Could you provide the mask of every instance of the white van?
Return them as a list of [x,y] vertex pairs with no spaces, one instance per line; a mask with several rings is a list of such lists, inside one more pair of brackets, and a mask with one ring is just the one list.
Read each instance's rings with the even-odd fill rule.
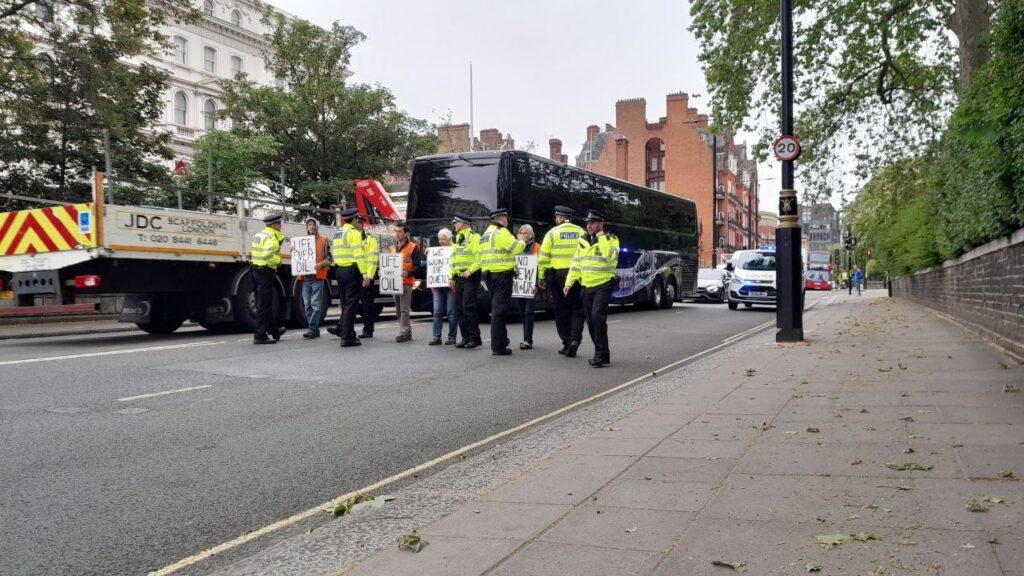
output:
[[[771,249],[736,251],[727,267],[734,274],[729,285],[729,310],[736,310],[741,302],[748,308],[756,304],[775,307],[777,293],[776,262],[776,251]],[[802,304],[805,284],[802,271],[800,286]],[[801,271],[805,269],[801,262]]]

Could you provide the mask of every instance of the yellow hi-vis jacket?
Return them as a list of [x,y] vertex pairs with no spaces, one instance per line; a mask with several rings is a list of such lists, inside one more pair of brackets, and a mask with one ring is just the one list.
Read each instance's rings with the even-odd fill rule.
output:
[[280,264],[281,260],[280,251],[281,244],[286,236],[281,232],[268,226],[254,236],[251,245],[251,263],[255,266],[264,267],[272,269],[276,269]]
[[485,272],[506,272],[512,270],[515,266],[515,256],[521,254],[525,248],[525,244],[514,236],[504,227],[492,223],[481,237],[479,242],[478,259],[481,270]]
[[579,244],[579,239],[585,235],[585,230],[569,221],[565,221],[548,230],[543,239],[538,255],[538,279],[544,279],[548,269],[560,270],[569,269]]
[[372,279],[376,275],[379,265],[379,247],[378,240],[370,234],[367,234],[362,248],[364,257],[365,267],[363,272],[367,277]]
[[454,278],[459,275],[468,270],[472,274],[480,270],[480,264],[477,252],[479,251],[480,235],[471,228],[467,227],[457,233],[454,239],[451,260],[451,277]]
[[366,275],[366,263],[363,251],[363,237],[360,231],[351,224],[346,222],[335,235],[332,241],[332,257],[335,265],[341,267],[356,265],[362,274]]
[[579,280],[584,289],[599,286],[615,278],[620,245],[616,236],[604,232],[592,244],[588,236],[584,236],[579,239],[578,248],[571,264],[565,285],[570,287]]

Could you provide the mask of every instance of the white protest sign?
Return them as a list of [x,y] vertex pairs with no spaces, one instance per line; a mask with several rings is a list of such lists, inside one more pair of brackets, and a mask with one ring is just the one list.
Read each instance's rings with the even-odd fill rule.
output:
[[537,280],[538,259],[536,255],[530,254],[516,256],[515,278],[513,282],[512,298],[533,298]]
[[402,276],[402,255],[397,253],[381,253],[379,256],[379,293],[383,295],[402,295],[403,291]]
[[452,248],[449,246],[438,246],[427,249],[427,288],[444,288],[449,286],[451,267],[450,265]]
[[293,276],[307,275],[316,273],[316,236],[309,235],[290,239],[291,247],[291,271]]

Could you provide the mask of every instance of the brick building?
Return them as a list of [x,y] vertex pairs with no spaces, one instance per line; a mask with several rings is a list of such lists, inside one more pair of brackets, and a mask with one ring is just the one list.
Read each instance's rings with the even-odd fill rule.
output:
[[457,153],[486,150],[511,150],[515,148],[515,142],[511,135],[503,135],[499,130],[492,128],[481,130],[478,138],[474,138],[471,144],[470,139],[470,125],[466,123],[451,125],[442,125],[437,128],[438,144],[437,152],[441,154],[450,153]]
[[[689,106],[689,96],[683,92],[666,96],[666,116],[653,123],[647,120],[645,98],[620,100],[616,104],[616,125],[606,124],[603,130],[597,124],[587,127],[587,138],[576,160],[576,166],[695,201],[702,226],[700,267],[710,267],[732,251],[754,246],[756,241],[758,183],[756,163],[749,157],[745,145],[737,145],[728,137],[713,138],[707,129],[708,116]],[[716,140],[718,195],[713,194],[713,168],[712,145]]]
[[757,225],[757,247],[775,246],[775,231],[779,223],[779,219],[776,213],[768,211],[759,211]]
[[807,239],[808,249],[812,251],[830,251],[832,246],[841,242],[840,213],[829,203],[821,203],[802,206],[800,212],[802,233]]

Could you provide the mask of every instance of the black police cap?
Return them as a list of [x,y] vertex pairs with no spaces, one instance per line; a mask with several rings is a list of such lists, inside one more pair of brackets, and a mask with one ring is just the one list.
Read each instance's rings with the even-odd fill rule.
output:
[[603,213],[598,210],[594,209],[589,209],[587,215],[585,219],[587,221],[599,221],[604,222],[604,217]]
[[461,222],[467,224],[472,224],[472,219],[467,215],[463,213],[455,213],[452,219],[452,222]]
[[346,220],[351,220],[356,218],[363,219],[359,212],[358,208],[350,208],[341,212],[341,217]]
[[264,223],[268,225],[281,222],[283,219],[283,215],[280,213],[274,213],[264,217],[262,220]]
[[508,216],[508,209],[504,208],[500,208],[490,212],[490,218],[495,218],[499,216]]
[[569,207],[564,206],[560,205],[556,205],[554,209],[556,215],[568,216],[569,217],[574,217],[576,214],[575,210]]

